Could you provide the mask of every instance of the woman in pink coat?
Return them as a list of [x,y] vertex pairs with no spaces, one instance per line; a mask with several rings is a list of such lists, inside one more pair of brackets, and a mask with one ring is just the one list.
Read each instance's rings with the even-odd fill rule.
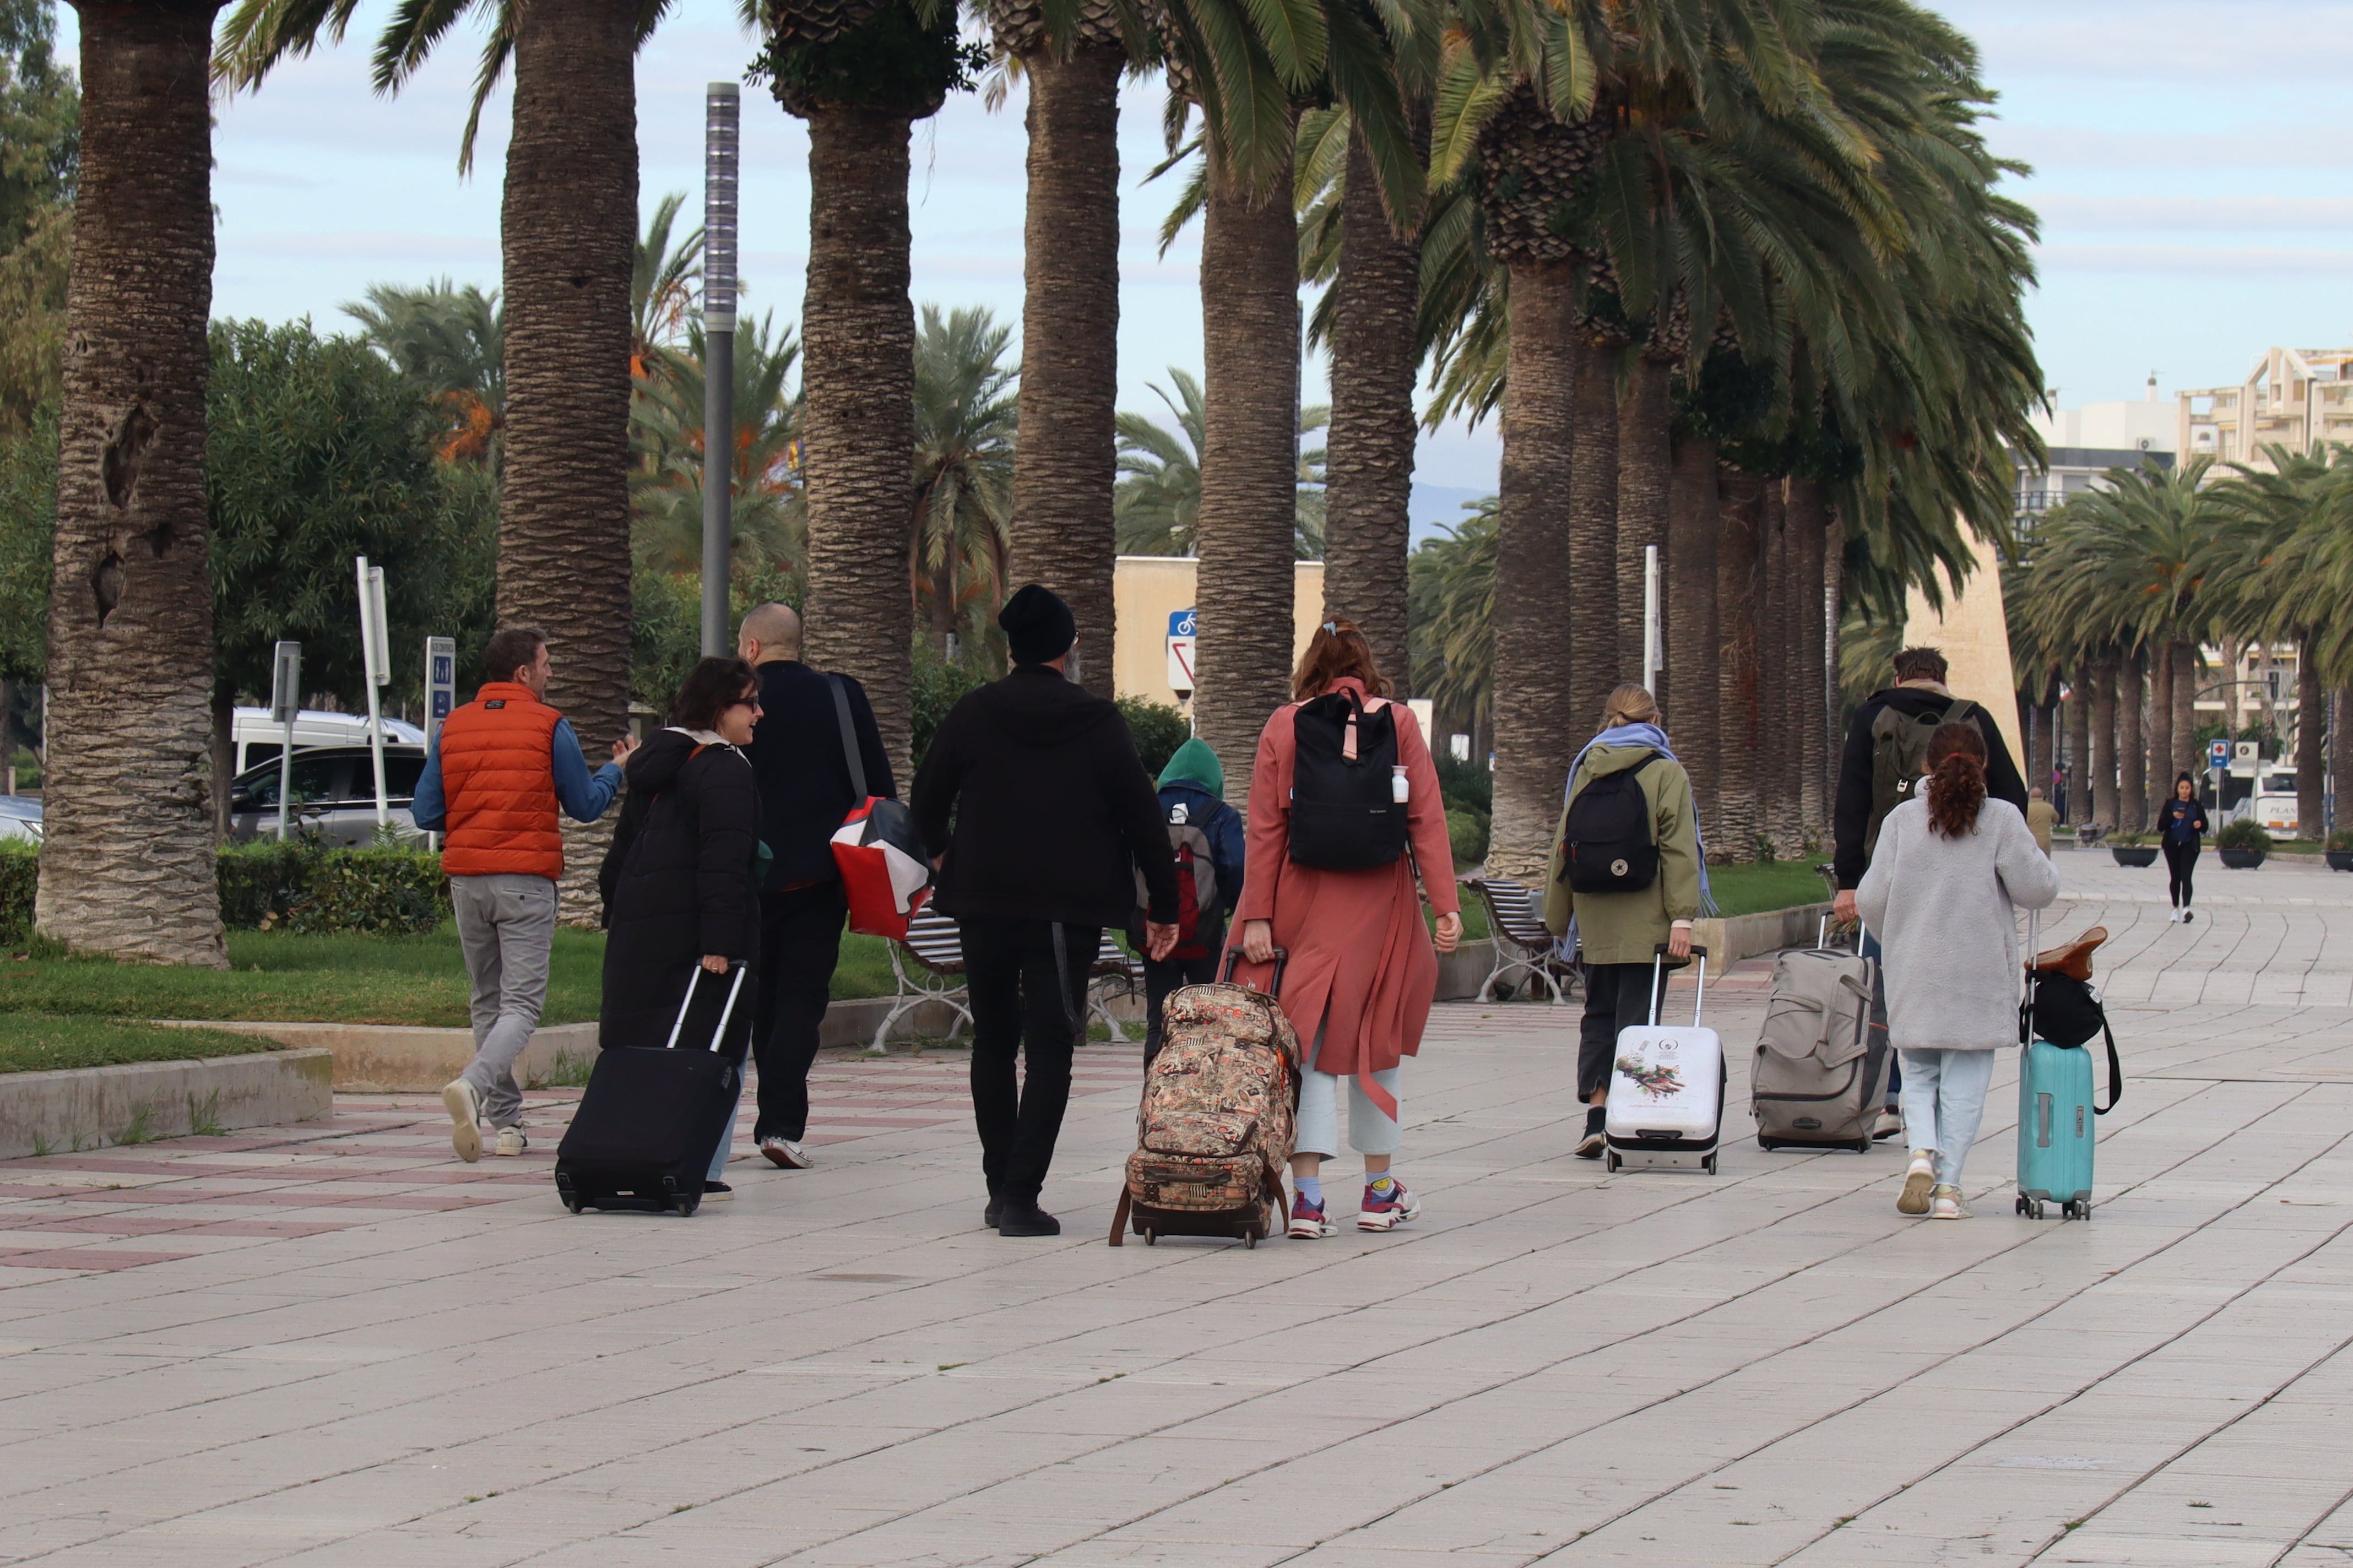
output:
[[[1294,701],[1275,711],[1261,735],[1251,780],[1244,889],[1236,912],[1245,954],[1255,963],[1268,963],[1278,946],[1288,952],[1280,1005],[1307,1045],[1293,1173],[1297,1191],[1287,1234],[1302,1240],[1331,1236],[1319,1174],[1321,1160],[1336,1155],[1338,1084],[1350,1083],[1349,1143],[1365,1157],[1366,1184],[1357,1220],[1360,1230],[1385,1231],[1417,1215],[1419,1205],[1391,1168],[1400,1138],[1397,1095],[1402,1058],[1416,1054],[1434,994],[1438,966],[1416,886],[1417,870],[1437,916],[1436,950],[1452,952],[1461,937],[1461,919],[1446,821],[1434,763],[1410,709],[1390,701],[1369,644],[1353,622],[1335,618],[1319,627],[1294,673]],[[1336,694],[1349,704],[1318,704],[1304,722],[1324,724],[1327,735],[1346,718],[1342,755],[1356,764],[1354,707],[1368,716],[1386,713],[1394,728],[1397,761],[1377,792],[1392,802],[1403,788],[1406,852],[1362,869],[1318,868],[1293,860],[1293,810],[1303,706]]]

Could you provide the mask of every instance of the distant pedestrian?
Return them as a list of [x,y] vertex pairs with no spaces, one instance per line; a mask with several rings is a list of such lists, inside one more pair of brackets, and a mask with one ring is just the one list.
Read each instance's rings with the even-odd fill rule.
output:
[[2171,797],[2160,809],[2161,844],[2168,872],[2168,890],[2172,909],[2168,923],[2189,923],[2194,921],[2193,887],[2195,870],[2209,822],[2204,807],[2196,798],[2196,786],[2187,772],[2178,774]]
[[750,610],[740,626],[738,652],[757,673],[763,717],[745,752],[759,786],[762,837],[774,857],[761,892],[761,944],[754,970],[757,995],[753,1014],[758,1092],[754,1138],[765,1158],[779,1167],[802,1170],[812,1163],[804,1144],[809,1111],[807,1084],[839,958],[847,905],[829,839],[859,801],[842,731],[845,709],[868,795],[896,798],[892,768],[862,685],[850,676],[818,672],[801,661],[802,626],[795,610],[780,603]]
[[[1599,729],[1573,763],[1547,873],[1544,919],[1548,931],[1566,939],[1573,927],[1585,961],[1587,999],[1581,1024],[1577,1068],[1578,1095],[1589,1107],[1576,1154],[1596,1160],[1604,1153],[1608,1089],[1619,1034],[1647,1022],[1658,947],[1679,964],[1691,954],[1693,922],[1700,915],[1705,889],[1704,862],[1690,778],[1670,748],[1655,700],[1645,688],[1627,683],[1610,692]],[[1650,877],[1621,890],[1577,892],[1563,867],[1580,796],[1598,807],[1601,790],[1626,791],[1656,860]]]
[[[1462,927],[1445,814],[1433,760],[1410,708],[1392,700],[1368,640],[1353,622],[1335,617],[1317,629],[1293,673],[1294,700],[1273,712],[1258,742],[1249,801],[1247,871],[1239,908],[1244,953],[1254,963],[1267,963],[1280,946],[1288,955],[1280,1004],[1306,1046],[1293,1172],[1296,1192],[1287,1234],[1302,1240],[1332,1236],[1320,1174],[1321,1162],[1338,1153],[1338,1084],[1350,1083],[1349,1145],[1364,1158],[1366,1181],[1357,1218],[1358,1229],[1382,1232],[1416,1216],[1420,1205],[1392,1168],[1401,1140],[1398,1099],[1402,1058],[1418,1053],[1438,979],[1438,962],[1422,915],[1423,898],[1436,912],[1436,952],[1454,952]],[[1402,834],[1387,847],[1386,864],[1365,856],[1357,868],[1333,868],[1304,847],[1309,828],[1355,815],[1315,798],[1315,783],[1357,758],[1359,737],[1376,737],[1384,727],[1394,736],[1394,760],[1371,784],[1382,801],[1405,804]]]
[[1986,795],[1986,744],[1977,725],[1956,721],[1935,731],[1925,761],[1926,786],[1888,814],[1856,898],[1862,916],[1883,934],[1891,1035],[1904,1056],[1904,1123],[1913,1151],[1897,1210],[1954,1220],[1970,1216],[1960,1188],[1964,1164],[1979,1126],[1998,1047],[2017,1042],[2021,966],[2014,910],[2049,907],[2060,888],[2052,860],[2036,848],[2022,816],[2012,805]]
[[1016,592],[997,616],[1015,666],[1009,676],[965,695],[943,721],[919,768],[909,805],[939,868],[935,905],[958,920],[975,1034],[970,1081],[988,1196],[984,1221],[1007,1238],[1059,1235],[1060,1223],[1039,1204],[1069,1098],[1074,1048],[1083,1031],[1088,981],[1104,927],[1124,924],[1134,905],[1134,868],[1142,867],[1148,889],[1145,956],[1165,959],[1176,941],[1177,880],[1154,787],[1116,706],[1066,678],[1078,637],[1071,612],[1059,597],[1034,583]]
[[[1160,773],[1158,796],[1177,868],[1180,903],[1177,942],[1166,958],[1144,962],[1147,1016],[1144,1061],[1148,1069],[1163,1040],[1163,1008],[1167,996],[1181,986],[1216,980],[1220,966],[1229,919],[1240,896],[1247,858],[1242,816],[1223,799],[1223,768],[1213,749],[1196,736],[1178,746]],[[1131,922],[1131,939],[1141,949],[1142,905]],[[1204,884],[1210,889],[1206,903],[1199,893]]]
[[2038,846],[2046,856],[2052,852],[2052,829],[2060,814],[2045,797],[2045,793],[2040,785],[2029,789],[2029,799],[2024,813],[2026,820]]
[[570,723],[543,700],[554,668],[543,633],[527,626],[502,629],[491,638],[484,654],[485,680],[474,698],[444,720],[415,790],[410,814],[418,829],[444,834],[442,859],[471,986],[470,1011],[476,1050],[463,1074],[442,1089],[456,1153],[470,1163],[482,1154],[481,1123],[486,1118],[496,1131],[495,1153],[520,1156],[528,1146],[512,1067],[529,1044],[544,1004],[564,852],[557,810],[583,823],[597,821],[620,788],[623,763],[638,743],[625,738],[612,742],[611,761],[592,773]]
[[[1901,649],[1893,661],[1894,686],[1873,694],[1855,711],[1844,739],[1833,812],[1835,894],[1832,916],[1842,923],[1858,920],[1854,895],[1887,814],[1914,792],[1929,737],[1940,723],[1965,720],[1975,725],[1987,746],[1987,793],[2024,813],[2028,791],[1989,710],[1951,691],[1946,684],[1948,663],[1936,647],[1920,647]],[[1891,1065],[1887,1104],[1873,1136],[1886,1139],[1902,1131],[1897,1108],[1902,1082],[1900,1065]],[[1860,947],[1861,957],[1877,959],[1882,955],[1875,922],[1868,922]],[[1873,1009],[1884,1011],[1884,968]]]
[[[744,753],[761,718],[757,678],[741,658],[705,657],[691,670],[672,705],[671,723],[652,737],[627,765],[628,794],[600,879],[608,918],[599,1024],[601,1048],[663,1047],[676,1029],[696,968],[723,978],[750,962],[759,946],[758,882],[764,847],[757,836],[760,803],[752,768]],[[747,997],[738,996],[719,1048],[741,1065],[748,1052],[754,1026]],[[705,1179],[705,1198],[727,1198],[733,1190],[720,1179],[732,1145],[733,1108]],[[715,1002],[705,1011],[715,1027],[722,1007]],[[690,1031],[706,1014],[700,1011],[689,1017]],[[707,1031],[690,1042],[707,1048]],[[726,989],[702,982],[706,994]]]

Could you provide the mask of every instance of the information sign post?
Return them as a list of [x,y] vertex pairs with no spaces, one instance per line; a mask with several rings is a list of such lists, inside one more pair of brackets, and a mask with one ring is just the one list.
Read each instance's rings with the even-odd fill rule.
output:
[[290,809],[291,759],[294,749],[295,725],[301,704],[301,643],[294,640],[279,640],[274,647],[271,710],[272,720],[282,727],[282,737],[278,808],[278,838],[282,844],[290,837]]

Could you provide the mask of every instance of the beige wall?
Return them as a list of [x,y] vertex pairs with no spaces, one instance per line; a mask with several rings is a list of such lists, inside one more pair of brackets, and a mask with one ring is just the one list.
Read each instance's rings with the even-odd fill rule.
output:
[[[1197,560],[1187,557],[1120,556],[1115,564],[1115,603],[1117,635],[1113,670],[1116,693],[1162,703],[1175,703],[1176,695],[1167,682],[1166,639],[1170,613],[1195,606]],[[1293,614],[1293,660],[1303,652],[1323,612],[1323,563],[1305,562],[1296,564]]]
[[1948,684],[1955,694],[1978,703],[1992,712],[2013,761],[2023,773],[2027,765],[2018,722],[2018,708],[2000,579],[1992,550],[1979,543],[1976,569],[1967,577],[1957,598],[1947,590],[1943,611],[1934,610],[1917,586],[1909,595],[1904,646],[1934,646],[1943,652],[1949,665]]

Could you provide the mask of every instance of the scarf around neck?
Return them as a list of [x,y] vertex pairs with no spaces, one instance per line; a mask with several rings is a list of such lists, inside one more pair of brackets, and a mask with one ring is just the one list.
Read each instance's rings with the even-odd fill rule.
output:
[[[1643,722],[1612,726],[1597,732],[1577,753],[1568,773],[1564,797],[1573,791],[1588,754],[1599,746],[1645,747],[1679,764],[1681,761],[1672,751],[1663,730],[1652,723]],[[1694,830],[1702,910],[1703,915],[1714,915],[1717,910],[1712,896],[1704,837],[1694,804]]]

